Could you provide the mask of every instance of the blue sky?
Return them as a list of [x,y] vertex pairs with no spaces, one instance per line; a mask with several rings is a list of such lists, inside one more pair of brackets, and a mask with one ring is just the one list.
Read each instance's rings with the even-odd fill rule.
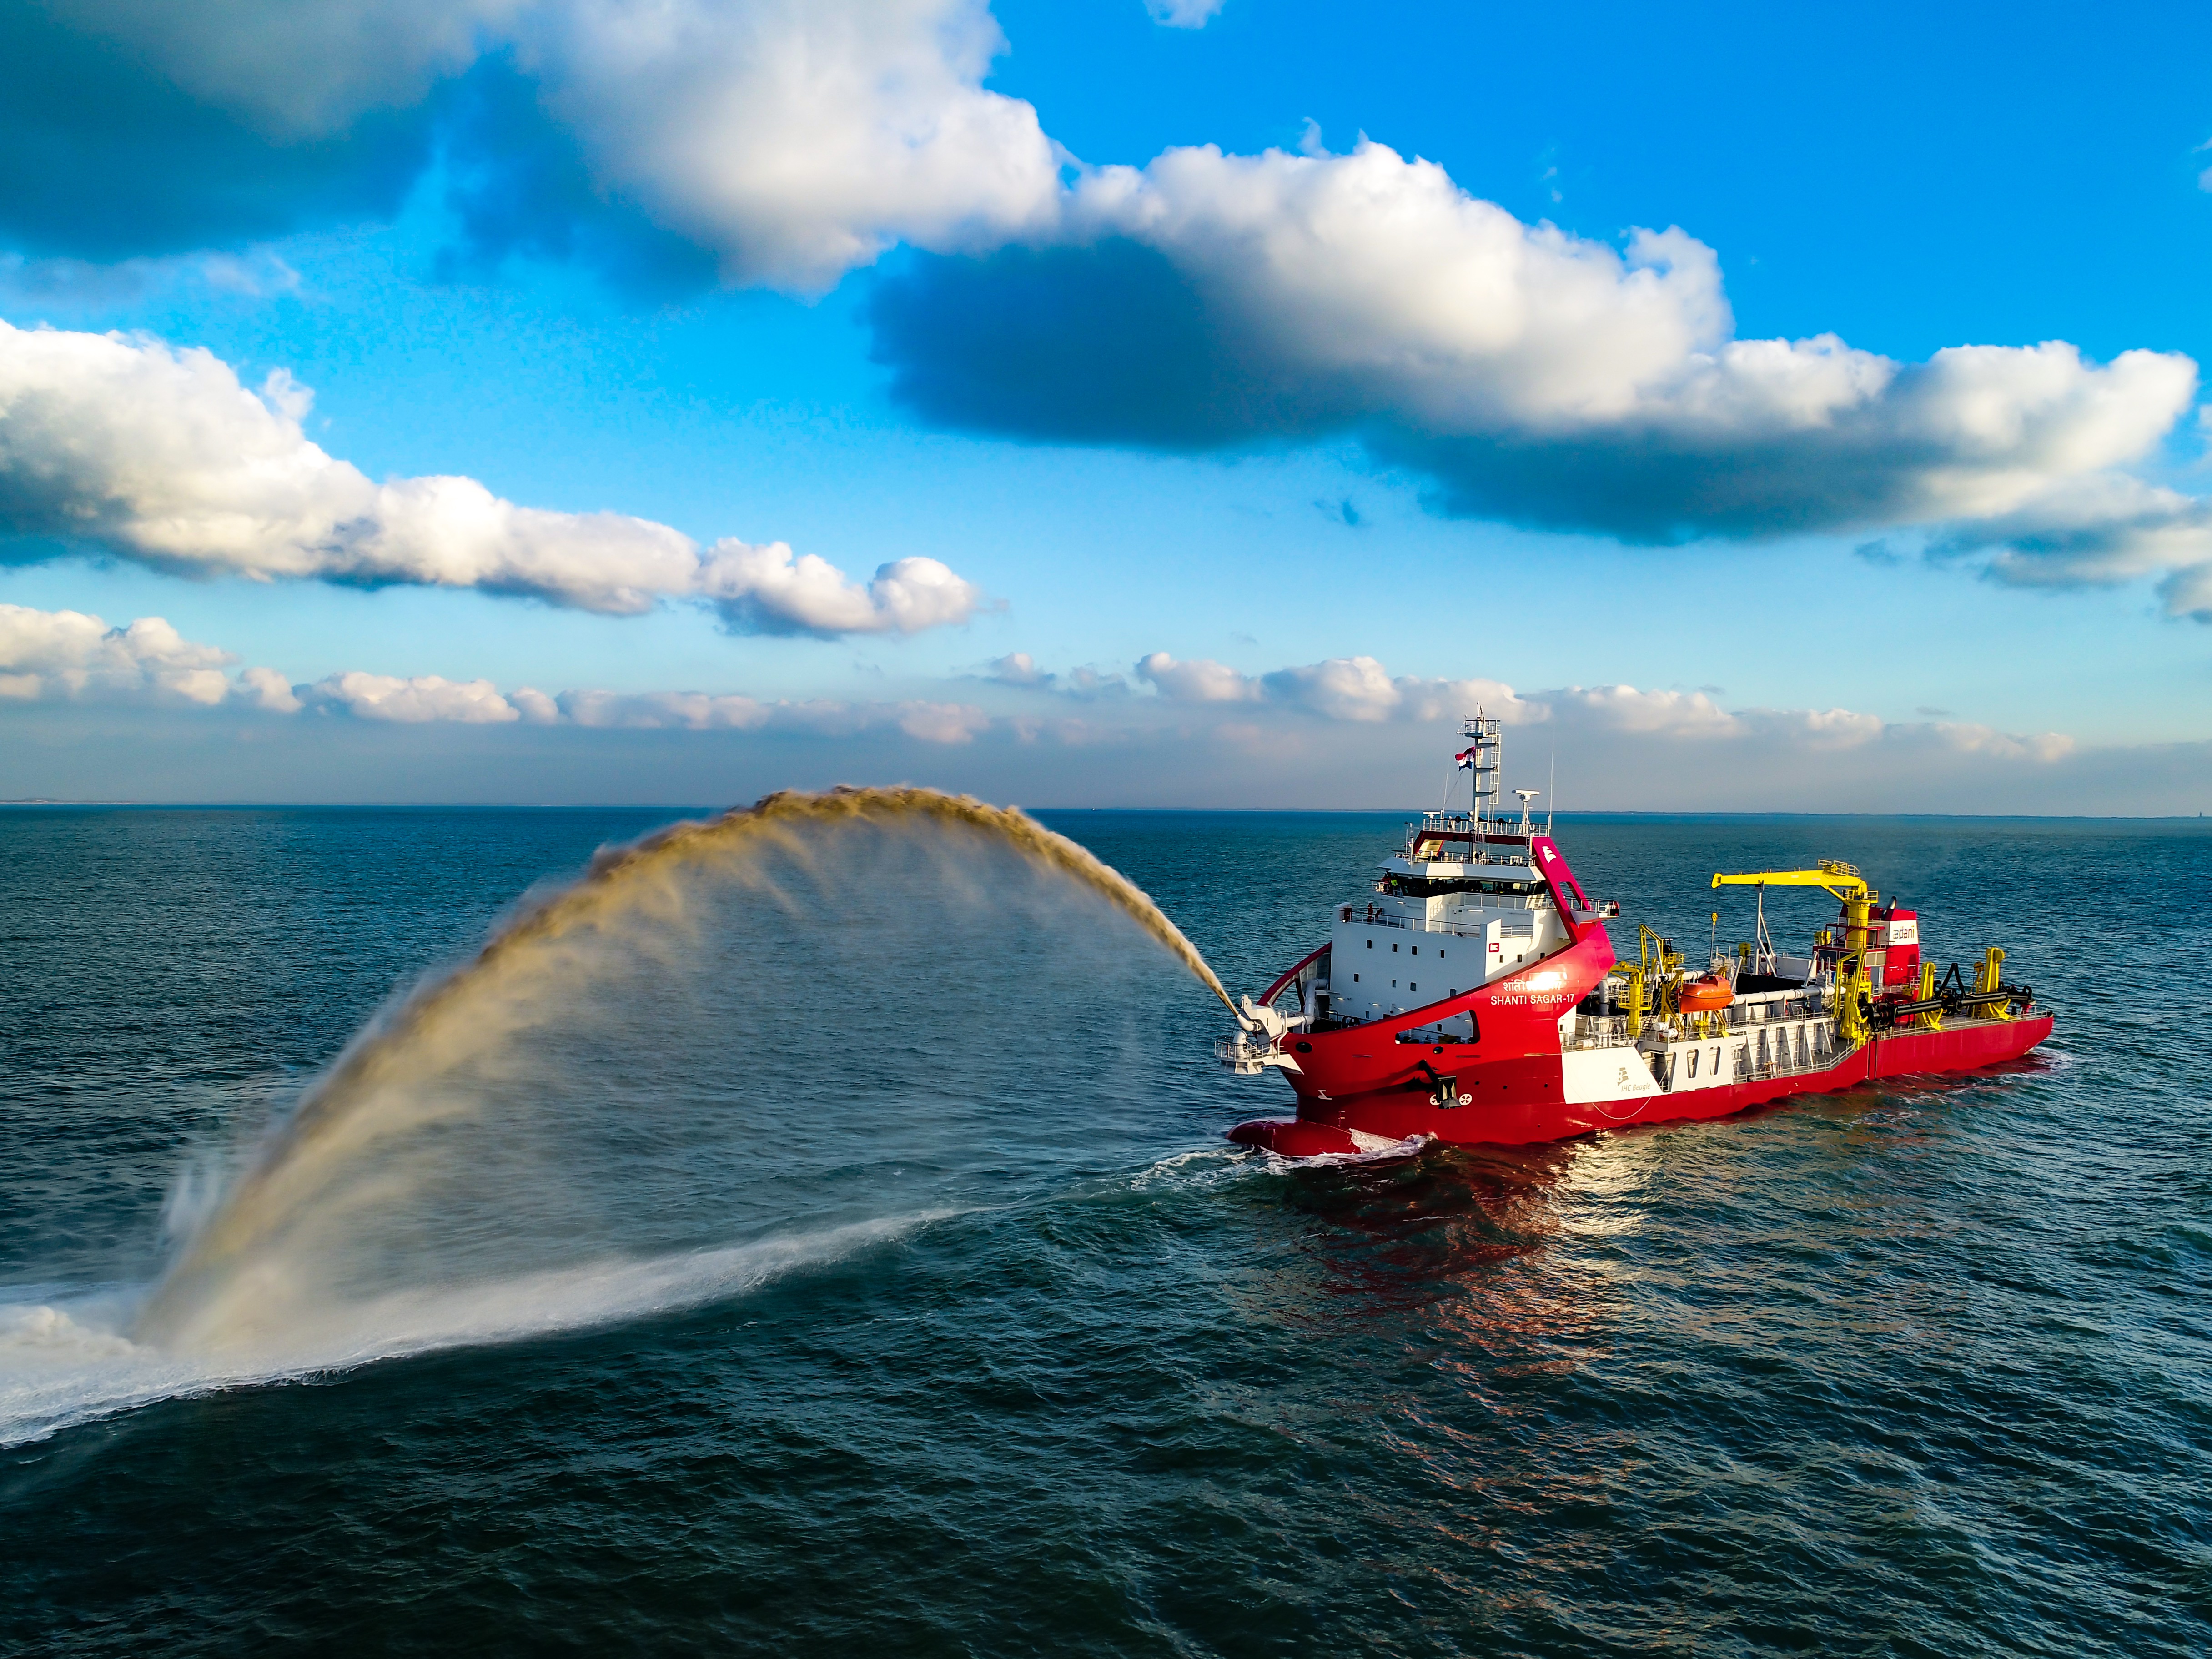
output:
[[2210,23],[2173,7],[1945,9],[1204,5],[825,0],[820,4],[241,0],[181,13],[113,0],[0,7],[0,797],[715,800],[788,784],[912,778],[1043,805],[1398,805],[1432,795],[1459,713],[1504,708],[1514,756],[1559,757],[1565,806],[2172,812],[2212,808],[2212,529],[2196,369],[2212,352],[2202,279],[2212,249]]

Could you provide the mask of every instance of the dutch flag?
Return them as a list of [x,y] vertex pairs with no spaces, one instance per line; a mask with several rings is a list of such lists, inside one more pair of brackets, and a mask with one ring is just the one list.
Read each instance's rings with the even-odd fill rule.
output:
[[1455,758],[1460,770],[1470,770],[1474,769],[1478,751],[1476,748],[1471,747],[1468,750],[1455,754]]

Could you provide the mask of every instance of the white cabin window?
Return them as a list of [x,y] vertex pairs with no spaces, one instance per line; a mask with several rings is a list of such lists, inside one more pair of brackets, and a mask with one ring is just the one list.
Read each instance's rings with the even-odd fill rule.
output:
[[1699,1051],[1693,1050],[1690,1052],[1687,1073],[1688,1077],[1694,1078],[1698,1075],[1699,1059]]

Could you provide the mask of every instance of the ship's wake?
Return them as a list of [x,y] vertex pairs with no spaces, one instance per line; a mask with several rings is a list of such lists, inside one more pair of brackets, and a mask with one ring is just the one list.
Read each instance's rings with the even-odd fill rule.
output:
[[[579,880],[526,899],[469,963],[395,997],[280,1120],[222,1160],[198,1162],[172,1194],[173,1263],[153,1285],[66,1295],[0,1292],[0,1443],[148,1401],[451,1346],[586,1327],[742,1293],[792,1269],[877,1247],[957,1210],[1018,1200],[1071,1165],[1070,1147],[1157,1145],[1158,1125],[1142,1084],[1163,1040],[1134,1011],[1162,1004],[1140,981],[1158,971],[1155,942],[1220,994],[1200,953],[1127,878],[1020,813],[919,789],[787,794],[603,853]],[[1060,1088],[1030,1086],[1051,1066]]]

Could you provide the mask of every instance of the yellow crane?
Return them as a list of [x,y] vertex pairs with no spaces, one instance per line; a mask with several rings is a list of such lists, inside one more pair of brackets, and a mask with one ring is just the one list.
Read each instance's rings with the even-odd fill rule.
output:
[[1861,1006],[1862,998],[1871,994],[1864,962],[1869,930],[1869,914],[1879,896],[1854,866],[1842,861],[1821,860],[1815,869],[1729,874],[1717,872],[1712,878],[1712,888],[1732,885],[1819,887],[1838,898],[1844,907],[1844,955],[1838,963],[1836,1022],[1838,1036],[1850,1043],[1863,1040],[1869,1034],[1869,1023]]

